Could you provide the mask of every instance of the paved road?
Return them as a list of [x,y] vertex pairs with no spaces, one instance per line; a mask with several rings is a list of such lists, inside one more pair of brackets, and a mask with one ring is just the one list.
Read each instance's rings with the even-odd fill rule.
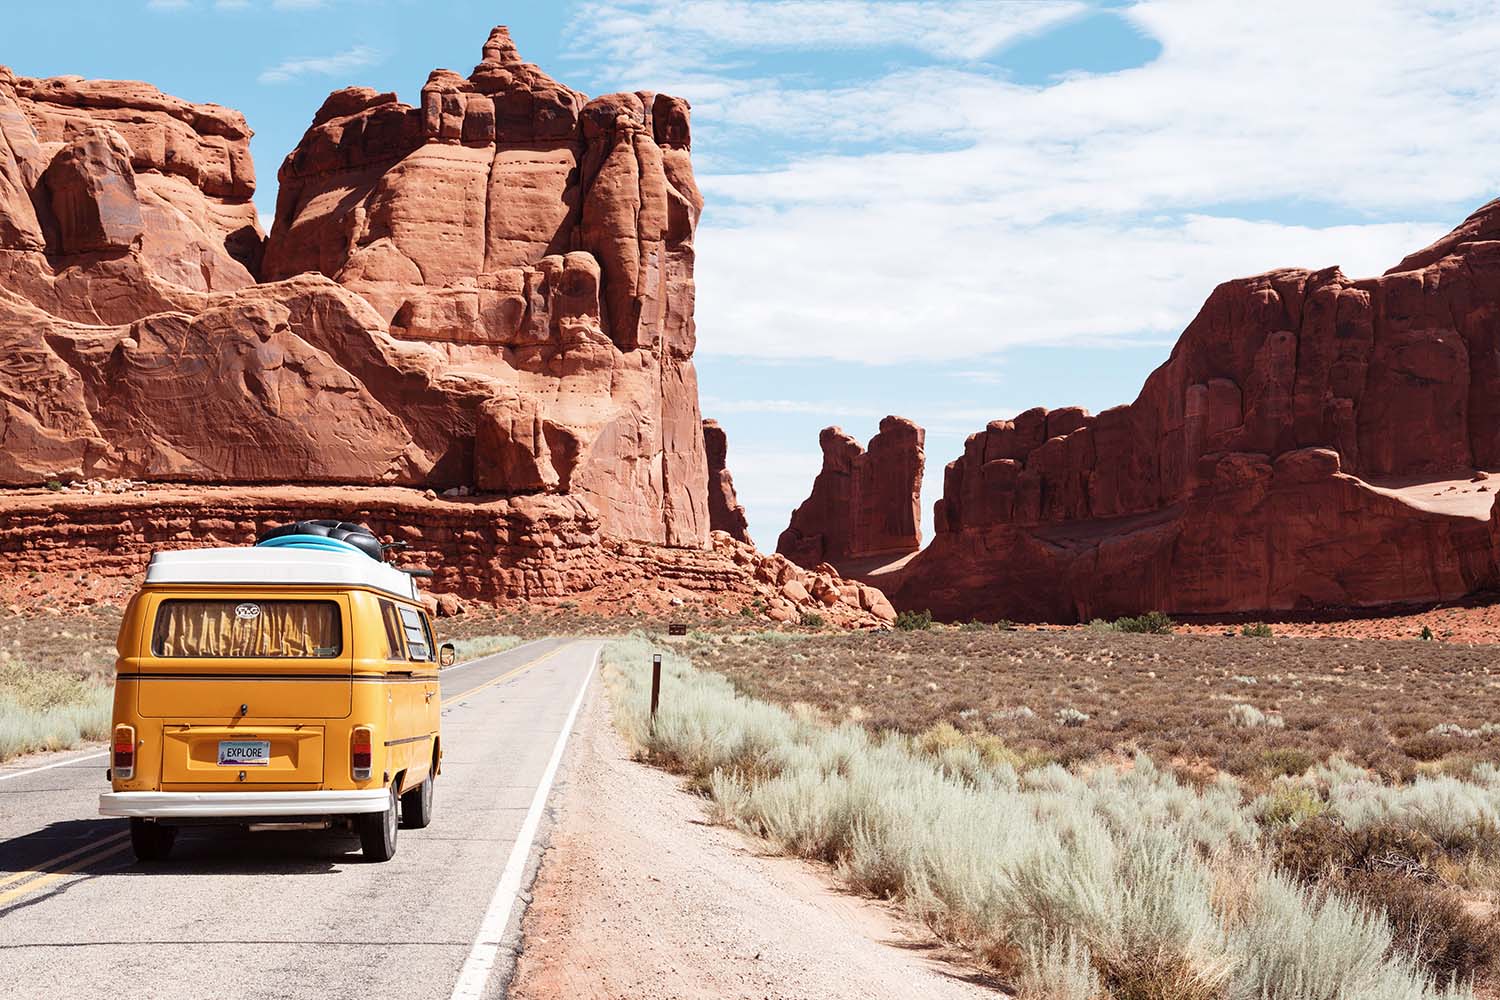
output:
[[577,712],[599,643],[548,638],[443,671],[442,683],[445,760],[430,828],[401,831],[397,857],[385,864],[364,864],[355,838],[320,832],[238,834],[224,830],[184,830],[167,865],[138,865],[129,851],[126,821],[97,816],[97,795],[106,789],[103,753],[69,754],[0,769],[0,997],[190,997],[427,997],[500,996],[509,973],[519,909],[511,906],[535,848],[532,840],[562,749],[563,734]]

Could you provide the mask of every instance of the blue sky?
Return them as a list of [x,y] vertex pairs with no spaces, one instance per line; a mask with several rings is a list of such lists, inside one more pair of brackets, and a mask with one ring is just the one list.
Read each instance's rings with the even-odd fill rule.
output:
[[817,430],[833,422],[866,439],[886,412],[903,414],[929,428],[924,528],[941,487],[941,471],[970,432],[1032,405],[1105,407],[1130,400],[1217,282],[1274,267],[1339,265],[1355,277],[1376,273],[1442,233],[1496,193],[1500,156],[1500,24],[1481,0],[1217,3],[1183,0],[1114,3],[885,0],[596,0],[559,4],[393,0],[56,0],[11,8],[0,61],[25,74],[147,79],[171,94],[238,107],[252,124],[262,217],[271,218],[277,167],[330,89],[357,83],[394,91],[413,103],[430,68],[471,69],[490,26],[508,23],[524,57],[587,94],[647,88],[681,94],[694,104],[694,166],[708,201],[698,238],[700,381],[704,411],[729,429],[731,466],[757,542],[769,549],[818,468]]

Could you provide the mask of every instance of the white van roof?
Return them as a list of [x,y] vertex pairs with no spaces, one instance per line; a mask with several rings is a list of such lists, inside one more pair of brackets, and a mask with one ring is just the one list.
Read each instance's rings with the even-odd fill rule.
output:
[[153,555],[147,568],[146,584],[309,585],[328,585],[372,588],[409,600],[418,600],[415,584],[410,575],[362,554],[283,547],[231,547],[157,552]]

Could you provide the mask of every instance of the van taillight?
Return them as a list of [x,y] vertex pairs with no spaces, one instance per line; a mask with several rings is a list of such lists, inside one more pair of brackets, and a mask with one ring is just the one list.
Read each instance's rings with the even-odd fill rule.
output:
[[353,779],[359,781],[368,780],[372,775],[373,737],[371,728],[367,726],[358,726],[353,729],[351,737],[351,767]]
[[136,736],[134,728],[128,725],[120,725],[115,727],[113,736],[112,777],[116,779],[129,779],[133,777],[136,749]]

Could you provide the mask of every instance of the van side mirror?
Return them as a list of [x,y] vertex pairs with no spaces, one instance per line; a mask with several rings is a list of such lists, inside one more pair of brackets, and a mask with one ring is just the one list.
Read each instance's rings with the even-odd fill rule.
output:
[[448,667],[453,665],[456,659],[456,649],[453,643],[443,643],[439,649],[439,661],[441,667]]

